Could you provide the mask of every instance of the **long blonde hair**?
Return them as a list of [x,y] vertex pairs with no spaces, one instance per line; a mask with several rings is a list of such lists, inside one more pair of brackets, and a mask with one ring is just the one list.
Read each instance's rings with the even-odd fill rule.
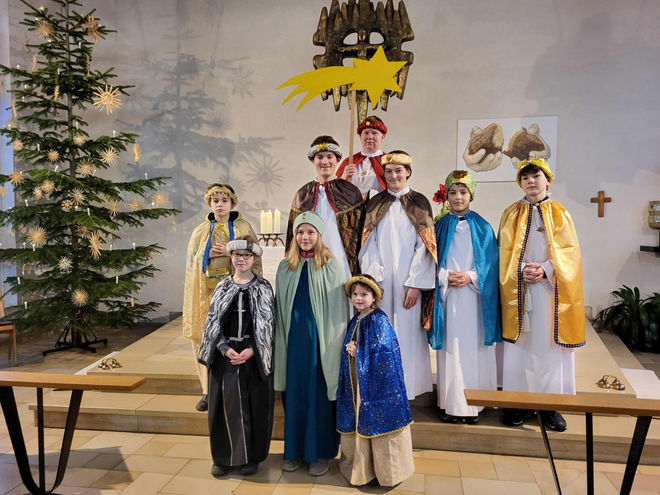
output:
[[[314,260],[317,271],[330,262],[332,258],[332,255],[329,249],[323,242],[320,233],[318,235],[317,241],[314,247]],[[295,271],[298,267],[301,261],[300,248],[296,240],[296,232],[294,232],[292,238],[290,246],[286,254],[286,258],[288,261],[290,271]]]

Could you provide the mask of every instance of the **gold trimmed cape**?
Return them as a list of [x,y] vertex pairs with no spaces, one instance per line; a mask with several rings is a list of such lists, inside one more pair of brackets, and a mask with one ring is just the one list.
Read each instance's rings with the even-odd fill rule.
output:
[[[211,299],[216,285],[210,286],[208,277],[202,271],[202,264],[204,252],[209,234],[211,216],[214,213],[209,213],[203,222],[193,230],[187,247],[183,302],[182,329],[183,336],[196,342],[201,342]],[[249,223],[241,217],[239,212],[231,212],[234,229],[234,238],[246,235],[258,239]],[[216,222],[213,234],[213,243],[229,242],[228,224]],[[261,257],[255,257],[253,270],[261,277],[262,273]],[[217,278],[216,284],[223,279]]]
[[359,188],[344,179],[338,178],[322,184],[315,180],[304,185],[298,190],[293,200],[289,216],[286,237],[285,250],[288,251],[293,235],[293,224],[296,217],[301,213],[307,211],[314,211],[317,203],[319,186],[324,185],[329,202],[335,213],[339,233],[347,259],[351,274],[355,275],[360,273],[358,258],[360,247],[360,233],[362,229],[362,225],[364,210],[364,201]]
[[524,290],[521,273],[524,252],[531,225],[532,212],[534,207],[538,208],[544,225],[549,247],[548,252],[554,266],[553,338],[558,345],[565,347],[579,347],[585,345],[585,320],[582,278],[581,255],[577,236],[571,216],[561,204],[551,200],[543,201],[534,205],[521,200],[508,207],[503,213],[500,224],[498,238],[500,253],[499,275],[502,310],[502,336],[504,340],[515,343],[522,332],[524,304]]
[[[403,210],[418,234],[437,265],[437,248],[432,208],[427,198],[421,193],[411,190],[399,197]],[[386,189],[377,194],[367,203],[362,234],[362,245],[364,245],[376,226],[385,216],[394,202],[397,198]],[[435,289],[422,291],[422,327],[430,331],[432,324]]]

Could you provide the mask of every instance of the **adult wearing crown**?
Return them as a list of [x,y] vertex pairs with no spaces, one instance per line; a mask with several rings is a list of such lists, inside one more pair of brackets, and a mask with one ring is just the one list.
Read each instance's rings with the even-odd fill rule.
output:
[[381,148],[387,132],[387,127],[381,119],[375,116],[369,116],[357,126],[357,131],[361,144],[361,151],[353,155],[349,165],[349,158],[344,159],[337,171],[337,177],[350,181],[359,188],[364,198],[368,195],[372,196],[387,188],[381,163],[383,152]]
[[364,202],[360,191],[356,186],[341,178],[335,178],[335,171],[342,154],[339,144],[331,136],[323,135],[314,139],[307,154],[316,171],[316,178],[303,186],[297,191],[292,203],[287,227],[286,246],[287,253],[294,235],[293,226],[295,218],[303,212],[311,211],[320,216],[325,225],[324,242],[340,265],[347,281],[354,274],[360,273],[357,256],[360,248],[360,237],[364,208]]

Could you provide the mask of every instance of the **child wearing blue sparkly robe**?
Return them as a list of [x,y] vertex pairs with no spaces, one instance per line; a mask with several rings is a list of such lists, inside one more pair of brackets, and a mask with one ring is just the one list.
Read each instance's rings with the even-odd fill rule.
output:
[[319,476],[328,472],[329,461],[338,454],[339,436],[336,430],[336,394],[343,337],[349,313],[343,286],[346,279],[342,268],[322,240],[325,225],[321,217],[312,212],[303,212],[294,220],[292,241],[286,257],[279,265],[276,280],[277,324],[275,342],[275,390],[283,392],[284,416],[284,450],[282,470],[295,471],[307,462],[310,475]]
[[345,285],[346,294],[350,296],[357,313],[349,323],[344,342],[337,396],[337,429],[341,434],[342,459],[340,465],[341,474],[353,485],[378,484],[382,486],[395,486],[414,473],[414,465],[410,427],[412,416],[406,392],[398,340],[388,316],[375,303],[382,298],[382,290],[371,276],[365,274],[352,277]]

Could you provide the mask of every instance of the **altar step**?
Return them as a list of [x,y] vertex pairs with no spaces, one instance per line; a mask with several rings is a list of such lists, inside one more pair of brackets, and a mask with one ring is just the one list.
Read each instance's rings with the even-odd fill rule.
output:
[[[208,435],[207,415],[194,410],[201,393],[190,342],[181,336],[181,319],[176,319],[112,356],[122,367],[104,371],[95,366],[78,372],[92,374],[137,375],[146,377],[146,384],[131,393],[113,393],[91,392],[84,395],[77,428],[101,430],[196,435]],[[417,398],[412,404],[415,422],[412,427],[413,445],[418,448],[533,456],[545,456],[538,426],[533,424],[518,428],[501,426],[499,411],[488,410],[479,425],[461,425],[445,424],[440,421],[434,392]],[[577,393],[603,393],[635,397],[635,391],[623,374],[617,363],[592,327],[587,323],[587,346],[575,351]],[[595,451],[597,460],[624,462],[634,426],[634,417],[594,416]],[[561,434],[551,433],[553,452],[559,458],[584,459],[584,420],[582,416],[567,414],[568,430]],[[70,393],[62,391],[51,391],[44,395],[45,422],[47,427],[63,427]],[[644,452],[643,463],[660,464],[660,430],[653,420]],[[625,391],[604,390],[597,387],[595,382],[604,374],[616,375],[627,386]],[[283,437],[283,412],[279,399],[276,404],[273,437],[279,439]],[[627,367],[641,367],[630,354],[625,363]],[[436,357],[432,357],[433,369]],[[35,403],[29,406],[35,411]]]
[[[188,395],[163,395],[132,393],[113,393],[89,392],[83,396],[77,429],[108,430],[130,432],[199,435],[208,435],[207,414],[196,411],[194,407],[199,397]],[[546,456],[538,425],[532,419],[521,427],[513,428],[502,425],[500,421],[501,411],[488,409],[484,412],[478,425],[445,424],[440,421],[438,408],[414,406],[413,410],[414,422],[411,428],[414,448],[431,449],[539,457]],[[594,416],[594,450],[596,461],[625,463],[636,419],[630,417],[608,416]],[[549,432],[554,457],[564,459],[585,460],[585,428],[583,415],[565,414],[568,425],[567,431],[562,433]],[[66,391],[52,391],[45,397],[45,426],[55,428],[64,426],[70,393]],[[652,421],[642,458],[642,463],[660,465],[660,422]],[[279,399],[275,406],[273,439],[283,439],[283,411]]]

